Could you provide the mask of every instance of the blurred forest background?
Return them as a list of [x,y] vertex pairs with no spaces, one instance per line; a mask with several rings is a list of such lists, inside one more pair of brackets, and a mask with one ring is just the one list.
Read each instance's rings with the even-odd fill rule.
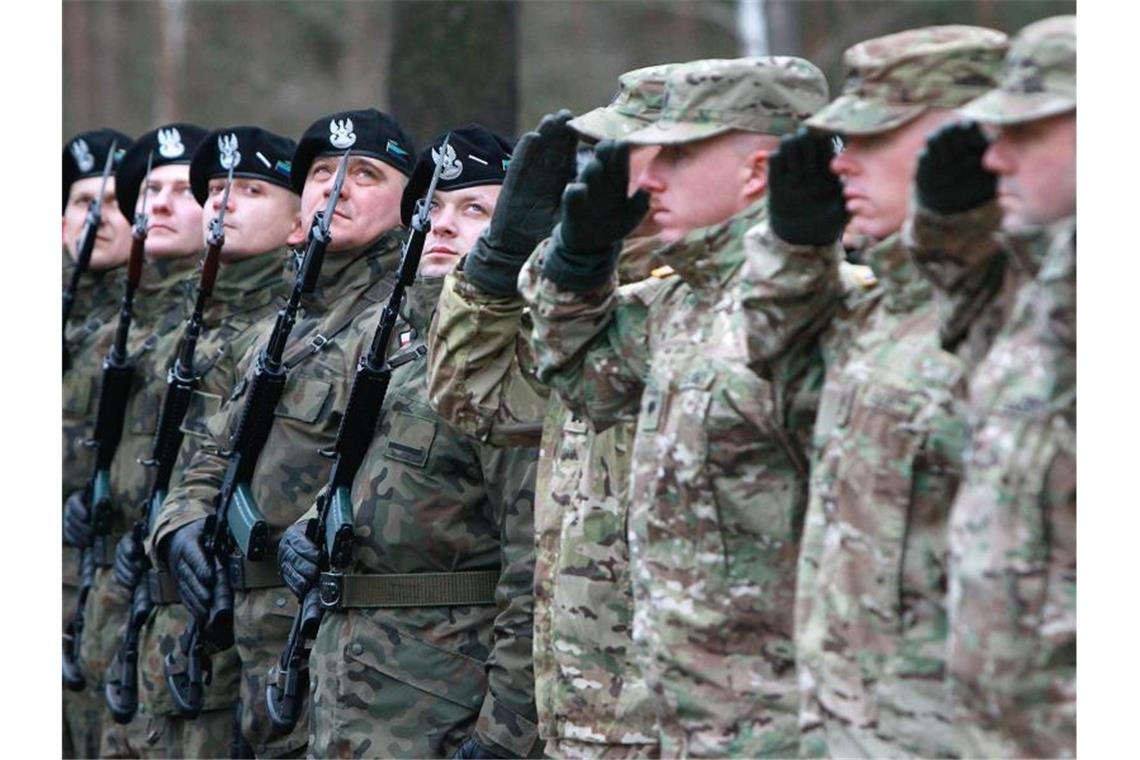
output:
[[1074,0],[532,0],[526,2],[434,0],[65,0],[63,7],[63,138],[86,129],[109,125],[135,136],[161,123],[182,119],[211,128],[253,123],[296,138],[316,117],[338,110],[374,106],[396,116],[420,146],[447,128],[475,120],[513,137],[535,125],[544,113],[566,106],[577,114],[610,101],[621,72],[650,64],[701,58],[791,54],[809,58],[825,70],[835,94],[843,84],[843,49],[860,40],[916,26],[951,23],[978,24],[1012,33],[1036,19],[1076,11]]

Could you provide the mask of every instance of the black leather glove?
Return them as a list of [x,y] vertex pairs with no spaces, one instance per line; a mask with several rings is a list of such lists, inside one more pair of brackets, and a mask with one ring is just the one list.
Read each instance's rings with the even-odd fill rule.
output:
[[487,292],[498,295],[515,295],[519,271],[535,247],[549,235],[558,218],[563,189],[575,175],[577,135],[567,124],[574,114],[564,109],[555,114],[545,116],[535,131],[525,133],[515,147],[490,224],[468,256],[464,268],[468,280]]
[[831,137],[802,128],[794,134],[782,138],[778,149],[769,157],[768,176],[768,195],[770,226],[777,236],[792,244],[820,246],[830,244],[838,240],[848,220],[841,181],[829,168],[834,155],[835,145]]
[[85,548],[91,545],[93,540],[90,509],[83,490],[76,490],[69,495],[65,501],[63,513],[63,541],[67,544],[81,548]]
[[629,176],[629,144],[604,140],[576,180],[567,186],[562,197],[560,223],[555,227],[552,243],[544,263],[543,274],[569,291],[588,291],[603,285],[611,275],[624,238],[637,227],[649,208],[649,194],[640,189],[632,196],[627,195]]
[[278,563],[279,573],[293,593],[300,599],[317,584],[319,576],[319,548],[306,534],[306,529],[310,521],[307,520],[290,526],[284,533],[278,547]]
[[476,759],[497,758],[506,758],[510,755],[499,754],[494,750],[485,746],[472,736],[467,738],[451,757],[456,759],[469,758]]
[[135,538],[135,534],[133,530],[122,537],[116,547],[113,569],[114,580],[125,589],[133,589],[137,586],[145,571],[145,556],[142,545]]
[[194,617],[200,620],[205,618],[209,610],[216,578],[212,563],[203,550],[201,542],[205,525],[205,518],[185,525],[175,531],[169,540],[167,555],[167,565],[175,580],[178,593],[182,602]]
[[982,159],[990,142],[974,122],[958,122],[942,126],[930,135],[917,163],[916,182],[919,201],[925,207],[943,214],[958,213],[979,207],[993,199],[996,194],[997,177],[982,166]]

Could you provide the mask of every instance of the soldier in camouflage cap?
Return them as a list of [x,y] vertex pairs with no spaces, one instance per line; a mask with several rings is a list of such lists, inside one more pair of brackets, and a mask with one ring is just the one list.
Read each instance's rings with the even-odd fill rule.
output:
[[[796,604],[796,650],[801,692],[801,756],[955,756],[958,742],[943,696],[942,671],[945,623],[946,514],[958,482],[966,429],[959,405],[965,371],[962,360],[941,348],[931,286],[916,269],[900,239],[915,163],[929,129],[958,117],[952,110],[995,82],[1006,40],[1003,33],[977,27],[946,26],[910,30],[860,43],[846,52],[850,75],[844,93],[807,123],[846,136],[846,148],[829,162],[853,218],[849,228],[875,240],[862,254],[879,282],[857,301],[841,301],[821,342],[827,372],[813,436],[816,449],[800,556]],[[810,145],[810,134],[787,140],[780,154]],[[774,181],[771,196],[774,223],[782,186]],[[809,174],[790,184],[800,187],[811,179]]]
[[[546,117],[535,132],[525,134],[516,150],[492,228],[520,230],[520,197],[542,198],[547,212],[544,225],[528,243],[512,241],[514,249],[522,251],[512,269],[496,247],[505,244],[499,234],[485,235],[460,267],[447,277],[429,342],[429,388],[433,406],[460,430],[497,445],[521,442],[541,445],[536,492],[536,538],[534,646],[535,688],[540,734],[551,757],[651,757],[659,751],[653,698],[634,658],[632,636],[633,598],[626,531],[630,444],[634,434],[633,420],[623,420],[603,432],[569,409],[548,387],[533,382],[533,364],[527,340],[532,325],[516,286],[519,267],[538,241],[549,234],[565,182],[572,177],[574,130],[591,139],[616,139],[658,117],[666,74],[678,64],[645,67],[620,76],[621,90],[613,102],[570,121],[568,113]],[[647,219],[624,240],[618,263],[618,279],[623,284],[643,280],[654,265],[648,253],[657,245],[652,221]],[[645,145],[630,153],[631,175],[637,175],[657,148]]]
[[[962,752],[985,756],[1073,756],[1076,736],[1076,616],[1075,349],[1076,205],[1075,16],[1061,16],[1028,25],[1015,38],[998,87],[965,106],[963,113],[990,126],[994,141],[950,127],[931,137],[918,171],[918,208],[907,229],[908,243],[947,306],[942,321],[942,340],[969,346],[968,411],[970,439],[960,488],[949,515],[948,671],[955,716],[969,740]],[[985,182],[989,195],[965,207],[947,207],[941,200]],[[946,182],[935,181],[941,167],[952,167]]]
[[[779,139],[826,102],[824,75],[806,60],[790,58],[697,61],[670,71],[660,120],[628,136],[630,142],[660,148],[635,183],[642,190],[629,198],[624,144],[601,144],[596,156],[564,194],[559,226],[530,258],[518,281],[534,321],[531,343],[539,381],[551,385],[590,429],[599,431],[635,418],[628,490],[629,569],[634,593],[633,640],[638,660],[655,700],[662,756],[794,756],[797,742],[792,615],[799,518],[806,486],[803,433],[809,433],[820,369],[811,343],[775,347],[762,377],[746,365],[739,288],[742,263],[767,251],[765,228],[768,158]],[[832,291],[815,286],[838,266],[838,253],[832,246],[805,256],[807,265],[770,274],[769,282],[788,299],[774,309],[785,336],[811,334],[818,304],[827,302]],[[638,223],[647,209],[668,244],[652,252],[660,267],[645,281],[617,288],[613,272],[620,236]],[[594,533],[591,513],[565,528],[596,536],[580,545],[586,557],[612,540],[609,533]]]

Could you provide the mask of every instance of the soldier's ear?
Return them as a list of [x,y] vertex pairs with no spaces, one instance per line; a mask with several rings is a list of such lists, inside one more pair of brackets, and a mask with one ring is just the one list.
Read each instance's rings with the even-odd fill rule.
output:
[[772,150],[765,147],[750,152],[742,170],[745,175],[741,193],[748,206],[757,201],[766,193],[768,183],[768,160]]
[[301,244],[305,240],[305,236],[299,206],[293,214],[291,226],[286,242],[288,246],[294,247]]

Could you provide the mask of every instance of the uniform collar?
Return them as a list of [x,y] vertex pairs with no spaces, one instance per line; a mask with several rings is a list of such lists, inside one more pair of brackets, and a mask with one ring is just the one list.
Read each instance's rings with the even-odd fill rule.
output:
[[746,233],[765,219],[767,215],[766,197],[721,223],[692,231],[680,240],[654,251],[653,256],[661,262],[670,266],[686,282],[698,290],[723,286],[744,262],[744,238]]
[[921,275],[908,251],[904,246],[900,232],[896,232],[883,240],[875,244],[865,252],[864,259],[873,271],[883,292],[883,302],[886,309],[892,312],[909,312],[932,300],[932,285]]

